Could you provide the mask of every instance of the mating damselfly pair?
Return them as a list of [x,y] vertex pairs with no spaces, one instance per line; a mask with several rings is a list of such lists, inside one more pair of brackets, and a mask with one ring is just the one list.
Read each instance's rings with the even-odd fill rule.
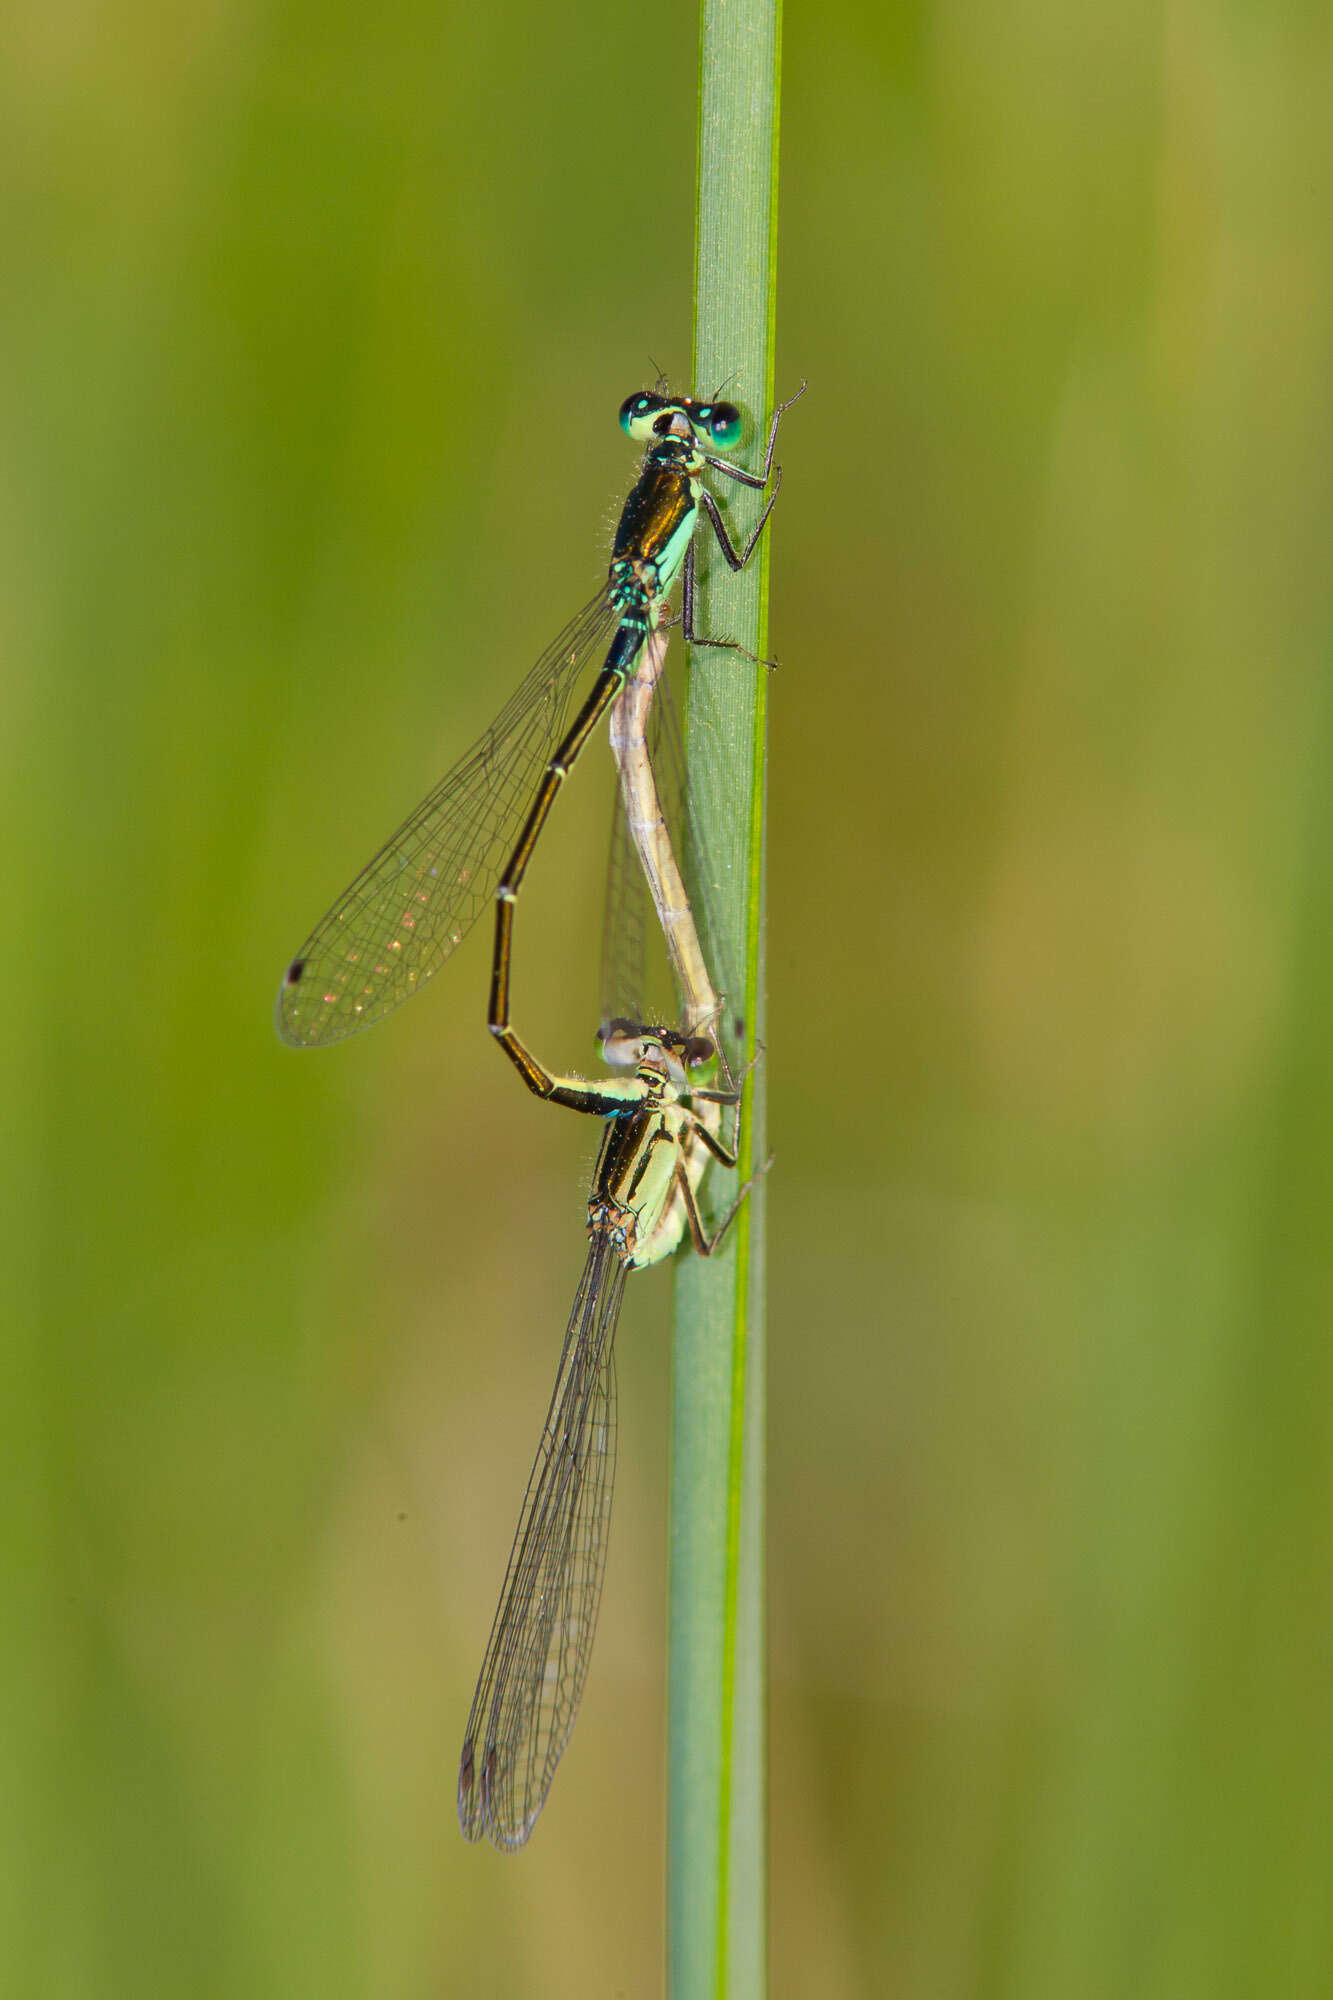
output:
[[[433,976],[492,899],[496,902],[488,1026],[530,1089],[547,1100],[606,1122],[588,1202],[589,1250],[464,1739],[457,1784],[461,1829],[512,1851],[529,1837],[572,1729],[587,1673],[605,1565],[616,1441],[614,1338],[627,1271],[666,1259],[688,1234],[698,1253],[711,1254],[744,1195],[743,1188],[710,1235],[698,1207],[698,1185],[709,1159],[733,1168],[738,1152],[722,1137],[722,1108],[739,1108],[740,1088],[718,1046],[725,985],[710,968],[665,824],[647,747],[646,716],[665,651],[669,593],[682,580],[680,624],[689,643],[740,650],[730,638],[704,638],[695,630],[696,532],[705,520],[727,565],[739,571],[757,546],[782,479],[772,459],[784,403],[772,417],[762,469],[752,473],[721,454],[739,444],[742,416],[732,403],[670,397],[658,389],[628,397],[619,414],[627,435],[646,446],[642,469],[622,508],[605,585],[544,652],[491,726],[377,853],[328,912],[286,970],[275,1009],[279,1035],[297,1047],[326,1046],[376,1022]],[[658,913],[682,998],[679,1026],[604,1011],[601,1035],[605,1059],[620,1073],[595,1084],[548,1070],[517,1035],[509,1011],[515,903],[538,838],[565,778],[608,710],[620,776],[623,818]],[[769,495],[752,533],[737,547],[704,477],[709,471]],[[615,963],[623,918],[609,901],[603,965]],[[564,720],[579,682],[598,660],[601,669],[568,728]],[[612,858],[622,883],[633,864]]]

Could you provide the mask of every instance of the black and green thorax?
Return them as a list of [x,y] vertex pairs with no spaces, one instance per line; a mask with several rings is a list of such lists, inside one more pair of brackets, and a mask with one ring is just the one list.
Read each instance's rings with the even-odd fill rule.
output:
[[642,637],[659,622],[661,602],[679,574],[697,524],[700,462],[692,442],[674,437],[662,439],[649,453],[642,472],[623,507],[614,542],[609,574],[609,595],[623,625]]
[[621,1238],[625,1261],[634,1262],[643,1237],[650,1235],[660,1220],[674,1177],[678,1146],[669,1114],[660,1106],[644,1106],[627,1115],[607,1119],[588,1203],[590,1233],[608,1228]]

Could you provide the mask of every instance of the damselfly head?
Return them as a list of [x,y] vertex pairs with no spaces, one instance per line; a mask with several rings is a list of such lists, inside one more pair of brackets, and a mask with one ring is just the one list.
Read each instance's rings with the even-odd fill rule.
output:
[[619,419],[626,434],[645,444],[669,436],[695,441],[701,434],[705,441],[724,450],[732,448],[740,440],[743,424],[741,412],[735,405],[724,401],[700,402],[688,398],[670,397],[658,391],[640,391],[626,399],[620,408]]
[[677,1089],[684,1090],[697,1085],[716,1067],[719,1059],[716,1043],[707,1035],[689,1035],[668,1026],[640,1023],[619,1017],[604,1023],[597,1033],[604,1060],[615,1069],[637,1069],[646,1066],[664,1072]]
[[696,1073],[716,1060],[717,1050],[711,1038],[703,1034],[688,1034],[668,1026],[654,1026],[642,1029],[643,1034],[654,1037],[681,1069]]

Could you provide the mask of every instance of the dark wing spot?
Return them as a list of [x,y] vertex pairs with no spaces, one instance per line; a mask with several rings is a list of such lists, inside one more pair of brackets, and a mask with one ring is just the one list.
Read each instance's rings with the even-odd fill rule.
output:
[[297,958],[290,964],[285,975],[284,984],[289,987],[297,985],[301,982],[308,962],[303,958]]

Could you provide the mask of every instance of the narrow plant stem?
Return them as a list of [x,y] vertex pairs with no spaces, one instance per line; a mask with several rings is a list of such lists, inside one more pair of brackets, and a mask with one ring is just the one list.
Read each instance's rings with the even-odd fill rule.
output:
[[[682,1260],[677,1272],[672,1364],[668,1754],[668,1990],[673,2000],[762,1995],[766,1987],[766,1741],[764,1467],[764,1186],[759,1180],[717,1256]],[[760,443],[772,400],[780,42],[779,0],[702,0],[693,392],[705,397],[724,392],[753,413]],[[743,1009],[751,1055],[763,1039],[764,798],[767,670],[739,654],[696,649],[691,659],[689,753],[691,799],[717,886],[717,919],[730,943],[729,962],[744,967]],[[714,561],[699,597],[702,630],[735,639],[760,660],[767,654],[768,532],[750,565],[736,577]],[[764,1063],[748,1080],[740,1172],[747,1180],[766,1157]],[[749,525],[749,495],[731,507],[733,535]]]

